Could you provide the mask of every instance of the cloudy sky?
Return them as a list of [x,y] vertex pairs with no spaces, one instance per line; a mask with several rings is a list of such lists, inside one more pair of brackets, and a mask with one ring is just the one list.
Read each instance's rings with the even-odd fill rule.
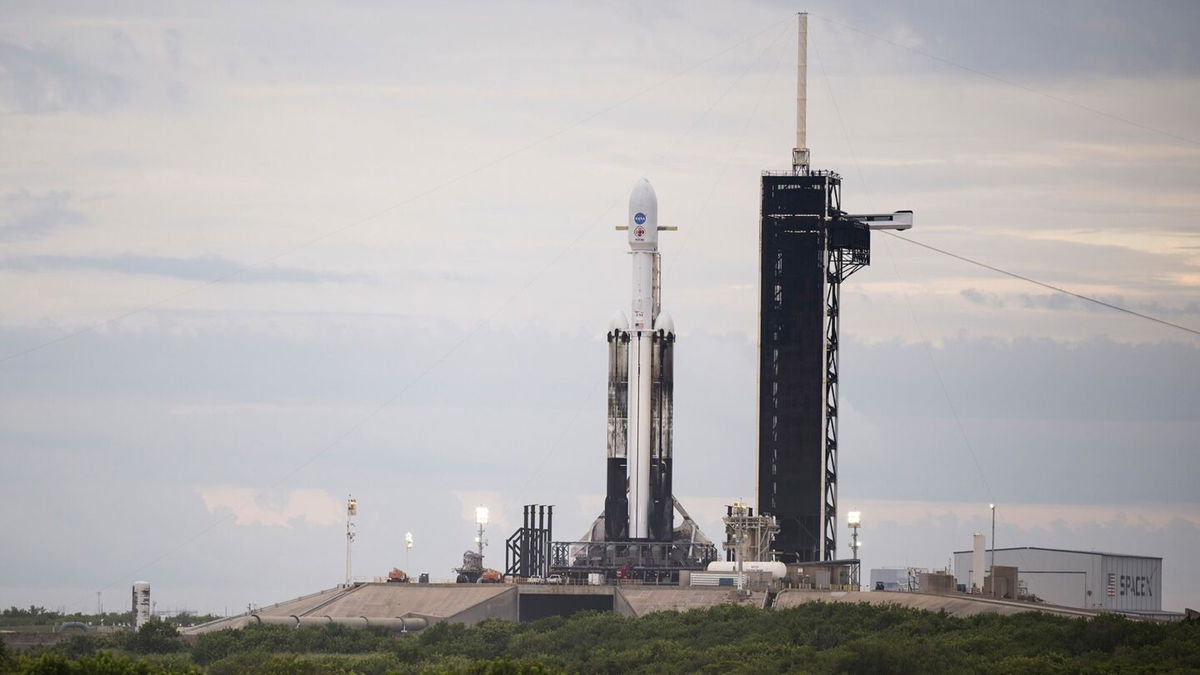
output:
[[[491,506],[490,565],[528,502],[557,504],[556,536],[576,538],[599,512],[603,492],[605,324],[628,300],[628,261],[618,225],[631,185],[645,175],[657,187],[662,222],[680,227],[664,237],[664,303],[678,324],[676,490],[713,539],[725,502],[754,496],[757,203],[759,172],[788,167],[794,135],[795,11],[810,17],[809,138],[815,166],[841,171],[849,211],[915,210],[918,224],[907,237],[1193,328],[1200,328],[1200,8],[1189,2],[864,2],[460,3],[56,3],[7,2],[0,19],[0,317],[0,606],[38,604],[69,609],[125,608],[131,580],[150,579],[159,608],[230,612],[334,586],[344,577],[344,498],[359,498],[354,575],[372,578],[397,565],[445,579],[472,541],[474,506]],[[1113,312],[880,235],[871,265],[843,287],[841,508],[863,510],[864,565],[941,567],[988,524],[987,502],[997,502],[997,543],[1164,556],[1164,607],[1200,606],[1200,457],[1200,340],[1194,334]],[[406,530],[417,540],[408,562],[401,543]]]

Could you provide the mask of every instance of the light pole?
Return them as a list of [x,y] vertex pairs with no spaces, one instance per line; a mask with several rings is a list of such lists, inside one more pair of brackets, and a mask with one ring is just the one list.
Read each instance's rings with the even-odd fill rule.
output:
[[482,565],[483,550],[485,545],[484,534],[485,525],[488,523],[489,517],[488,507],[481,505],[476,508],[476,523],[478,527],[478,532],[477,541],[481,564]]
[[410,553],[413,546],[413,536],[411,532],[406,532],[404,537],[406,552],[406,558],[405,563],[406,567],[405,572],[410,575],[409,577],[411,580],[410,557]]
[[346,569],[345,586],[349,587],[352,583],[351,545],[355,535],[353,531],[354,526],[353,519],[357,512],[357,503],[356,499],[350,496],[347,501],[346,540]]
[[744,549],[746,522],[748,508],[744,502],[738,501],[733,504],[730,512],[736,523],[736,554],[737,584],[739,595],[746,594],[746,586],[744,574]]
[[995,504],[990,502],[989,507],[991,514],[991,552],[989,566],[989,574],[991,577],[991,587],[993,600],[996,596],[996,580],[994,574],[994,558],[996,546],[995,539]]
[[[859,551],[860,543],[858,535],[858,530],[861,525],[861,512],[857,511],[850,511],[848,514],[848,525],[852,530],[851,545],[854,561],[859,561]],[[852,576],[851,583],[857,590],[861,590],[860,583],[860,563],[856,562],[852,570]]]

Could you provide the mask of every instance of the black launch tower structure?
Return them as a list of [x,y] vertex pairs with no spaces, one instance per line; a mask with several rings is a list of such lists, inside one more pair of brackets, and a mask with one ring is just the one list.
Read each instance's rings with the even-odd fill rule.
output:
[[838,360],[841,281],[870,262],[870,226],[846,215],[841,209],[841,178],[835,172],[800,170],[763,174],[761,183],[758,468],[758,512],[775,516],[780,528],[772,547],[777,559],[790,563],[834,560],[836,553],[838,457]]
[[795,147],[790,172],[764,172],[761,181],[758,412],[758,513],[775,517],[779,529],[771,546],[771,557],[787,563],[830,562],[836,560],[838,509],[840,288],[843,281],[870,262],[870,234],[873,229],[907,230],[912,227],[912,211],[850,216],[841,208],[841,177],[833,171],[811,169],[807,144],[807,13],[799,13]]

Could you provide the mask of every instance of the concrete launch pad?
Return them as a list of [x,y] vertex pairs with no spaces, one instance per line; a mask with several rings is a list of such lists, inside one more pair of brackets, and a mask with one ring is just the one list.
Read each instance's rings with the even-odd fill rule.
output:
[[963,617],[986,613],[1008,615],[1032,611],[1071,617],[1096,617],[1100,612],[1068,607],[993,599],[978,596],[937,594],[914,592],[842,592],[795,590],[784,590],[776,597],[772,608],[784,609],[812,602],[863,603],[878,605],[894,604],[909,608],[926,610],[935,612],[945,610],[948,615]]
[[[489,619],[531,621],[550,616],[565,616],[583,610],[612,611],[625,616],[637,617],[661,611],[685,611],[727,604],[740,604],[762,608],[768,605],[766,592],[754,592],[749,598],[739,599],[736,591],[725,587],[691,587],[635,585],[567,586],[528,584],[420,584],[360,583],[348,588],[330,589],[256,610],[254,614],[264,617],[315,617],[420,618],[431,624],[443,621],[472,624]],[[1096,612],[1065,607],[1033,604],[959,595],[942,595],[911,592],[847,592],[783,590],[770,605],[771,609],[785,609],[812,602],[856,602],[880,605],[889,604],[932,611],[944,610],[952,616],[971,616],[982,613],[1014,614],[1031,610],[1063,616],[1096,616]],[[249,613],[183,629],[185,635],[239,627],[257,622]]]
[[[521,584],[422,584],[361,583],[348,588],[334,588],[255,610],[253,614],[261,616],[404,618],[423,618],[432,623],[447,621],[470,624],[493,618],[514,621],[528,621],[554,615],[568,615],[585,610],[613,611],[626,616],[641,616],[658,611],[683,611],[739,602],[735,592],[727,588],[691,588],[640,586],[592,586]],[[185,629],[185,635],[246,626],[255,621],[250,612]],[[743,602],[760,607],[765,605],[765,595],[760,593]]]

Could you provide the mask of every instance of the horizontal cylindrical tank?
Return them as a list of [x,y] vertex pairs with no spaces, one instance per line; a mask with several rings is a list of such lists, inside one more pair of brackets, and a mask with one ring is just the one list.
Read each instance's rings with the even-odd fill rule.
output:
[[[773,578],[782,578],[787,576],[787,567],[785,563],[776,561],[747,561],[743,563],[743,568],[745,572],[758,571],[769,572]],[[737,572],[737,562],[723,561],[713,561],[707,567],[707,571],[712,572]]]

